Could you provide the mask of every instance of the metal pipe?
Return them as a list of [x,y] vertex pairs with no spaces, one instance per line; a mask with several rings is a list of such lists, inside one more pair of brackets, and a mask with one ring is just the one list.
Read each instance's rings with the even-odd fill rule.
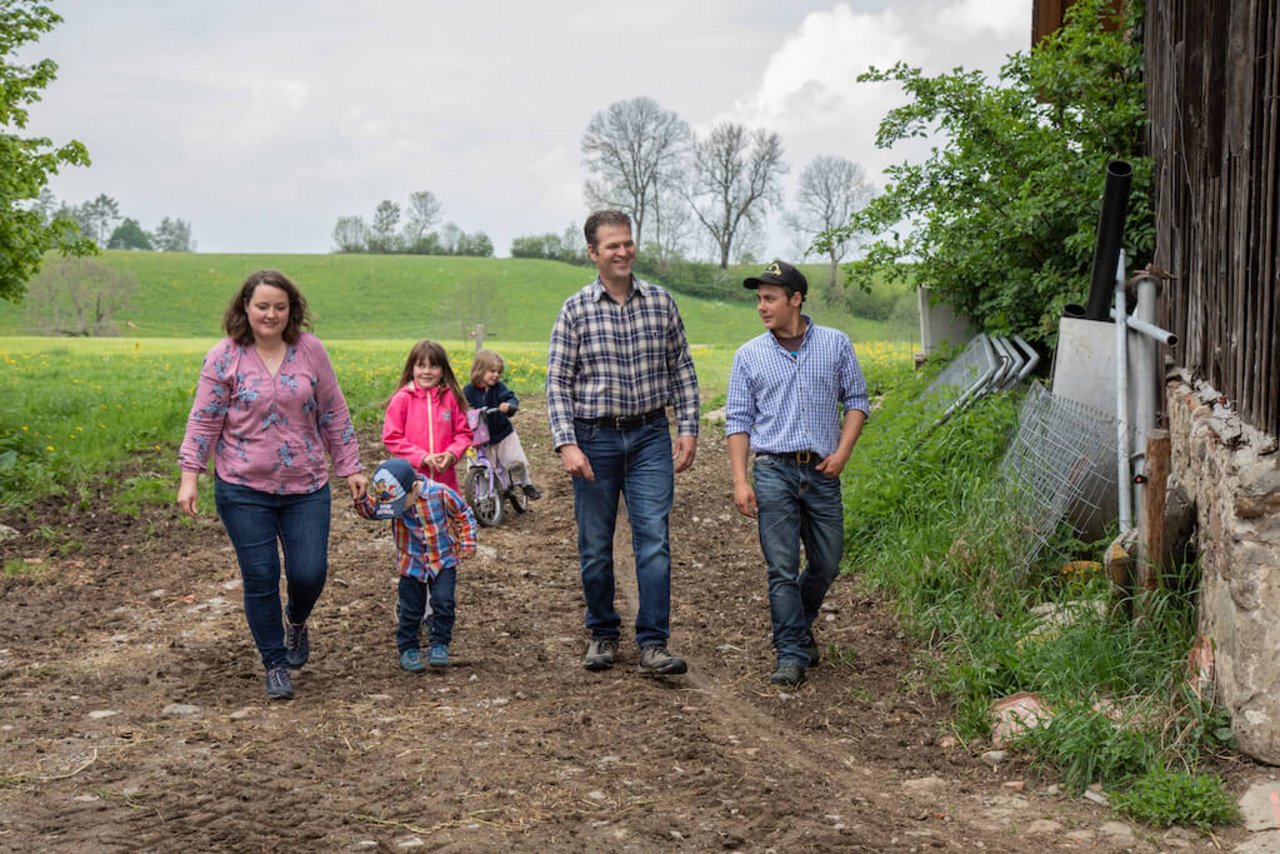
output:
[[1012,362],[1012,357],[1003,345],[1002,340],[998,335],[990,338],[991,344],[1000,363],[990,382],[990,391],[1000,391],[1003,387]]
[[[1176,334],[1129,314],[1126,318],[1126,325],[1131,329],[1168,346],[1176,346],[1179,340]],[[1116,312],[1113,307],[1109,313],[1111,319],[1116,321]]]
[[1020,336],[1015,334],[1012,339],[1027,353],[1028,360],[1025,365],[1019,373],[1017,377],[1017,381],[1023,381],[1036,367],[1040,360],[1040,354],[1032,347]]
[[[1119,512],[1119,531],[1122,535],[1132,528],[1131,471],[1130,465],[1129,430],[1127,323],[1116,322],[1115,327],[1116,357],[1117,464],[1117,481]],[[1115,312],[1118,317],[1126,317],[1126,304],[1124,268],[1125,260],[1123,249],[1121,248],[1116,271],[1115,286]]]
[[1133,170],[1129,163],[1117,160],[1107,163],[1103,196],[1096,236],[1089,300],[1084,315],[1087,320],[1105,321],[1107,316],[1108,293],[1120,254]]
[[1011,365],[1002,386],[1003,389],[1012,388],[1017,382],[1026,361],[1021,352],[1011,339],[1001,337],[1000,342],[1011,358]]

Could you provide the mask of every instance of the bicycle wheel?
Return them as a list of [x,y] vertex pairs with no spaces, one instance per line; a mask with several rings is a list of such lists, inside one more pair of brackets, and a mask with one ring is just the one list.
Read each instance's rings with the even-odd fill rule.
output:
[[529,498],[524,492],[522,484],[512,484],[508,489],[506,493],[512,507],[517,514],[523,514],[528,510],[529,504]]
[[464,494],[479,524],[486,527],[496,526],[502,520],[503,504],[501,496],[492,486],[490,479],[490,471],[485,465],[473,465],[467,471],[464,482]]

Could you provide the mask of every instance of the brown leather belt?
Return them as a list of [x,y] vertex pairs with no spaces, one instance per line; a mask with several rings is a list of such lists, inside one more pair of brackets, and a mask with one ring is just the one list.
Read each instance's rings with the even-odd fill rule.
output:
[[797,465],[806,466],[813,465],[821,461],[822,457],[819,453],[809,450],[791,452],[758,452],[756,456],[767,456],[782,459]]

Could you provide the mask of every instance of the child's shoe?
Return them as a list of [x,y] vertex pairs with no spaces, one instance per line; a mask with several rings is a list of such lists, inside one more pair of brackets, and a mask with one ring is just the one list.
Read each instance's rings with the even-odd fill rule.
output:
[[523,491],[526,497],[531,500],[539,500],[542,496],[541,490],[532,483],[527,483],[523,485]]
[[419,648],[409,648],[400,653],[399,659],[402,669],[411,672],[422,672],[426,669]]
[[449,665],[448,647],[443,644],[433,644],[429,647],[428,658],[428,663],[431,668],[447,668]]

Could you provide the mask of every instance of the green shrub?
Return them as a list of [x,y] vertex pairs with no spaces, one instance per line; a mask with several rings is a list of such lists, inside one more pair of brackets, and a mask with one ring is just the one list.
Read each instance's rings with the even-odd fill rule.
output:
[[1184,825],[1197,827],[1207,831],[1215,825],[1237,822],[1239,818],[1237,806],[1218,778],[1208,774],[1193,774],[1176,772],[1158,767],[1147,771],[1126,785],[1107,792],[1112,804],[1118,811],[1158,826]]

